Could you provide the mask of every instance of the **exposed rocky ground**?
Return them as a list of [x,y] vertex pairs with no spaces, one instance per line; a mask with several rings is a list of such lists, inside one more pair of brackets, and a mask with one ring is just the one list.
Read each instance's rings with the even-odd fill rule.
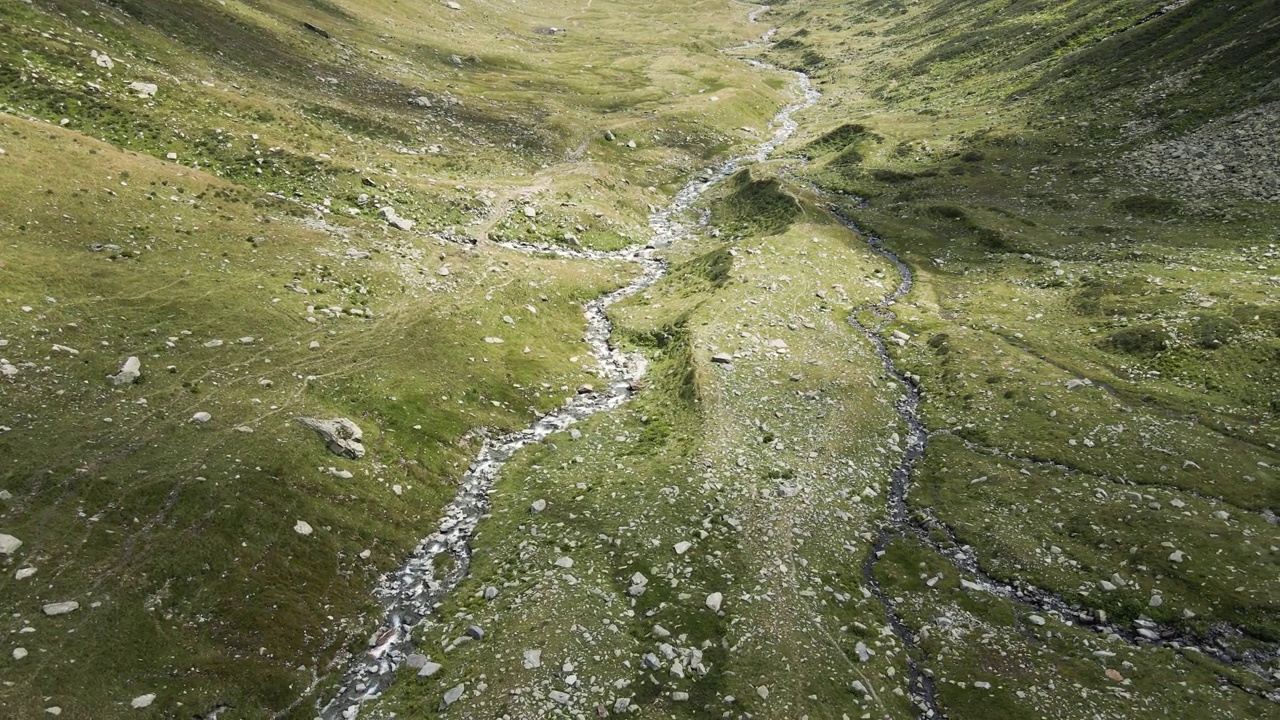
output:
[[1171,189],[1177,197],[1199,201],[1240,199],[1258,201],[1280,202],[1280,103],[1270,103],[1207,123],[1174,139],[1154,141],[1122,156],[1118,167],[1140,180],[1154,180]]

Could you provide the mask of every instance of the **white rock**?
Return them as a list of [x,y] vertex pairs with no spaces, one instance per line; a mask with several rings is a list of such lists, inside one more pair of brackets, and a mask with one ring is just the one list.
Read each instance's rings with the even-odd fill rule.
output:
[[531,512],[535,513],[539,513],[545,510],[547,506],[547,501],[543,499],[539,499],[534,501],[531,505]]
[[526,669],[535,669],[541,666],[541,649],[528,649],[523,652],[523,667]]
[[1040,615],[1032,614],[1027,618],[1030,623],[1038,626],[1042,626],[1046,624],[1046,619]]
[[705,604],[707,608],[714,612],[719,612],[723,601],[723,594],[719,592],[713,592],[706,597]]
[[148,693],[137,697],[132,700],[131,706],[136,709],[140,709],[148,707],[153,703],[156,698],[156,694],[152,693]]
[[313,534],[313,529],[311,525],[305,521],[301,520],[298,520],[294,527],[295,532],[301,535],[306,536]]
[[211,421],[212,417],[210,413],[203,411],[201,411],[194,414],[191,418],[190,422],[201,424],[207,423]]
[[60,602],[45,604],[42,608],[42,612],[47,616],[57,616],[67,614],[75,611],[79,609],[79,603],[75,601]]
[[112,58],[103,53],[99,53],[96,51],[92,51],[92,55],[94,58],[96,65],[102,68],[110,70],[114,68],[115,64]]
[[23,541],[11,535],[0,533],[0,555],[11,555],[22,546]]
[[767,686],[761,685],[756,688],[756,692],[759,697],[763,700],[767,700],[769,696],[769,690]]
[[62,708],[59,706],[52,706],[45,709],[45,713],[54,716],[60,716],[62,712]]
[[442,669],[442,665],[438,663],[427,661],[421,667],[418,673],[418,677],[426,678],[432,676]]
[[452,0],[445,3],[446,7],[455,10],[461,10],[462,8],[460,4]]
[[153,83],[149,83],[138,81],[134,81],[129,84],[128,89],[138,93],[139,97],[144,98],[150,98],[155,96],[158,91],[158,86]]
[[573,567],[573,562],[572,558],[568,557],[561,557],[554,561],[554,565],[561,568],[568,569]]
[[25,567],[17,570],[15,574],[15,580],[22,580],[32,576],[37,573],[37,569],[33,567]]
[[1180,550],[1176,550],[1168,556],[1168,560],[1175,563],[1181,563],[1185,558],[1185,553]]
[[683,555],[692,547],[692,543],[687,541],[683,541],[676,543],[673,547],[674,551],[679,555]]
[[12,656],[14,660],[21,660],[28,656],[28,652],[25,648],[17,647],[12,652]]
[[563,705],[569,705],[571,700],[570,696],[565,692],[556,690],[548,691],[548,697],[552,700]]
[[123,385],[135,383],[141,375],[140,370],[140,361],[138,357],[130,355],[122,365],[117,374],[109,376],[111,381],[114,385]]

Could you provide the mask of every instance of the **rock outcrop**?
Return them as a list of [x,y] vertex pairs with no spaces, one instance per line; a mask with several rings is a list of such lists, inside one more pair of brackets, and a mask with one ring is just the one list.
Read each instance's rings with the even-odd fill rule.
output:
[[351,459],[361,459],[365,454],[365,449],[362,443],[362,431],[354,422],[345,418],[335,418],[331,420],[326,420],[304,417],[300,417],[296,420],[301,424],[317,432],[326,443],[330,451],[337,455]]

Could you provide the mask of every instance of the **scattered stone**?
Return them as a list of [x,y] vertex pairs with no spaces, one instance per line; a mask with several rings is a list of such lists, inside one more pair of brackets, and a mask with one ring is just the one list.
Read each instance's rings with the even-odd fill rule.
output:
[[1046,619],[1039,615],[1033,614],[1028,616],[1028,620],[1031,624],[1039,626],[1044,626],[1046,623]]
[[0,555],[11,555],[15,552],[22,546],[23,542],[14,536],[7,534],[0,533]]
[[566,557],[561,557],[554,561],[555,566],[565,569],[573,568],[573,562],[572,558]]
[[305,521],[299,519],[295,524],[294,529],[296,533],[307,537],[313,533],[313,529],[311,525]]
[[37,572],[37,569],[33,567],[25,567],[17,570],[15,574],[15,580],[22,580],[32,576]]
[[21,660],[28,656],[28,652],[25,648],[17,647],[12,652],[12,656],[14,660]]
[[566,692],[555,690],[548,692],[548,697],[552,700],[563,705],[569,705],[571,701],[570,697]]
[[490,586],[485,589],[484,594],[485,600],[492,600],[498,596],[499,590],[494,586]]
[[446,7],[453,10],[461,10],[462,8],[460,4],[452,0],[445,3]]
[[677,555],[683,555],[692,547],[692,543],[687,541],[683,541],[676,543],[673,547]]
[[78,610],[80,606],[77,601],[65,601],[46,604],[42,607],[42,612],[47,616],[57,616],[67,614]]
[[419,670],[418,677],[425,678],[431,677],[442,669],[442,665],[438,663],[428,661],[423,664]]
[[523,652],[523,665],[524,669],[535,669],[541,666],[541,649],[528,649]]
[[137,93],[140,98],[147,99],[154,97],[158,91],[157,84],[138,81],[134,81],[129,84],[128,89]]
[[141,377],[140,368],[140,361],[138,357],[134,356],[130,356],[123,364],[117,374],[109,376],[111,382],[115,385],[123,385],[135,383]]
[[415,223],[411,220],[400,217],[394,207],[390,206],[384,206],[379,209],[379,213],[388,224],[401,230],[406,231],[412,230]]
[[723,600],[723,594],[719,592],[713,592],[706,597],[705,604],[707,608],[714,612],[719,612],[721,608]]
[[305,417],[297,417],[297,422],[317,432],[326,443],[329,450],[337,455],[351,459],[359,459],[365,456],[365,449],[362,443],[362,430],[351,420],[344,418],[335,418],[331,420],[327,420]]
[[711,359],[713,363],[729,365],[727,364],[732,364],[732,356],[726,353],[715,353]]
[[196,413],[191,417],[190,422],[200,424],[204,424],[210,422],[212,418],[211,414],[205,411],[201,411]]
[[465,634],[475,640],[483,640],[485,632],[480,626],[474,624],[467,626]]
[[445,692],[442,702],[442,709],[450,706],[459,700],[465,692],[466,688],[465,684],[458,684]]
[[148,707],[153,703],[157,696],[153,693],[149,693],[137,697],[132,700],[131,705],[134,709],[142,709]]
[[545,510],[547,506],[547,501],[543,499],[538,499],[532,503],[530,508],[532,513],[539,513]]
[[1168,560],[1175,563],[1180,563],[1184,561],[1185,557],[1185,553],[1180,550],[1176,550],[1168,556]]
[[756,688],[756,692],[759,697],[763,700],[767,700],[769,696],[769,690],[767,686],[761,685]]

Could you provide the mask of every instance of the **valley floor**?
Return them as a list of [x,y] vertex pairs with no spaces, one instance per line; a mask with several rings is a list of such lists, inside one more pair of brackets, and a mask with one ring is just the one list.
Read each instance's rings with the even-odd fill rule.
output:
[[[0,9],[0,584],[7,633],[0,712],[4,717],[393,718],[1280,718],[1280,476],[1280,302],[1276,89],[1263,69],[1280,48],[1262,3],[1191,3],[1158,11],[1121,0],[1055,5],[967,3],[789,2],[770,9],[736,2],[318,2],[37,0]],[[299,417],[348,418],[362,429],[359,458],[334,452]]]

